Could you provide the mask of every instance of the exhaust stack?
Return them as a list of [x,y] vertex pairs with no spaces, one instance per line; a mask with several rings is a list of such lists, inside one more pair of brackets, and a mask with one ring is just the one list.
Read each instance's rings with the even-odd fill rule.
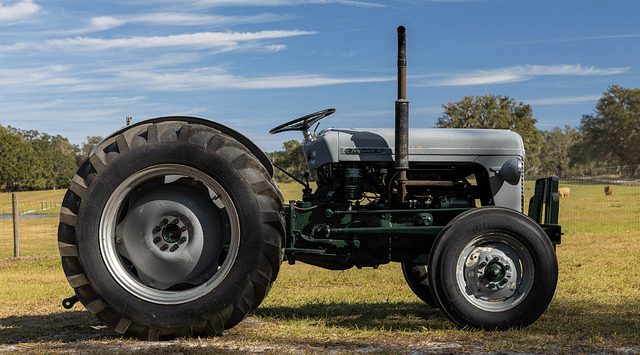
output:
[[407,171],[409,169],[408,148],[409,104],[406,98],[406,31],[404,26],[397,27],[398,41],[398,58],[397,62],[398,78],[398,97],[395,103],[395,168],[398,173],[397,182],[398,186],[396,202],[400,203],[404,201],[406,195]]

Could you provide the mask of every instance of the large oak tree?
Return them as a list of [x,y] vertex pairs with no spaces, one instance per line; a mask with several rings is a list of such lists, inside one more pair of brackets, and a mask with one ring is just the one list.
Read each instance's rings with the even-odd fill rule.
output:
[[580,129],[584,135],[584,139],[574,154],[575,160],[584,163],[588,163],[596,161],[611,165],[623,166],[640,164],[640,89],[625,88],[613,84],[603,95],[598,102],[593,114],[583,115]]

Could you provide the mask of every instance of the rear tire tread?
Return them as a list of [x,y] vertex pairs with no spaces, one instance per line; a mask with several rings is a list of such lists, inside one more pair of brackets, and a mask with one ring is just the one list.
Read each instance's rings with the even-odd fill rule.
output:
[[[84,306],[119,334],[126,334],[155,341],[163,337],[172,338],[183,335],[185,328],[165,328],[139,323],[122,315],[113,320],[113,315],[118,313],[100,298],[84,271],[83,262],[78,258],[77,231],[79,222],[77,212],[81,204],[86,200],[92,182],[114,161],[120,156],[137,149],[151,149],[156,145],[167,141],[194,144],[216,153],[234,165],[251,181],[259,174],[260,179],[250,185],[255,195],[260,196],[258,209],[262,212],[263,229],[267,229],[271,233],[264,233],[266,238],[253,272],[249,277],[252,281],[249,288],[239,292],[236,300],[224,311],[212,314],[206,319],[191,325],[186,335],[194,336],[205,335],[218,335],[242,321],[247,314],[256,308],[269,291],[277,275],[283,256],[281,244],[284,237],[284,222],[282,218],[282,195],[271,182],[271,177],[249,150],[233,139],[216,130],[200,126],[193,126],[186,123],[173,121],[169,122],[138,126],[100,144],[75,175],[63,201],[58,236],[63,269],[68,280]],[[113,143],[115,149],[105,152]]]

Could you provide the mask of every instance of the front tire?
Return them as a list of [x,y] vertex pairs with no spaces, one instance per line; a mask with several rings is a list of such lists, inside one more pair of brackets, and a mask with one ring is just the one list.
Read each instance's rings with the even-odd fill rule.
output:
[[234,139],[208,127],[180,122],[170,121],[135,127],[103,142],[80,168],[64,198],[58,236],[64,272],[82,304],[110,327],[119,333],[151,340],[184,336],[215,335],[237,324],[260,304],[269,291],[277,275],[283,255],[284,222],[281,216],[282,198],[264,167],[247,149]]
[[558,278],[557,260],[553,246],[543,230],[533,221],[523,214],[502,207],[483,207],[468,211],[452,220],[439,236],[433,245],[428,266],[430,288],[441,310],[453,321],[461,327],[467,327],[499,330],[514,327],[524,327],[536,321],[544,312],[553,298]]

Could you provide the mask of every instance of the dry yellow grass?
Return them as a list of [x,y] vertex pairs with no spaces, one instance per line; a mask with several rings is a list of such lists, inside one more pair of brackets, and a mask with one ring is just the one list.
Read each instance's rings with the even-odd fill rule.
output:
[[[58,253],[57,244],[57,234],[58,220],[57,216],[49,218],[33,219],[21,218],[20,223],[20,246],[21,256],[39,256],[54,255]],[[14,257],[13,228],[13,223],[12,219],[0,219],[0,259]]]

